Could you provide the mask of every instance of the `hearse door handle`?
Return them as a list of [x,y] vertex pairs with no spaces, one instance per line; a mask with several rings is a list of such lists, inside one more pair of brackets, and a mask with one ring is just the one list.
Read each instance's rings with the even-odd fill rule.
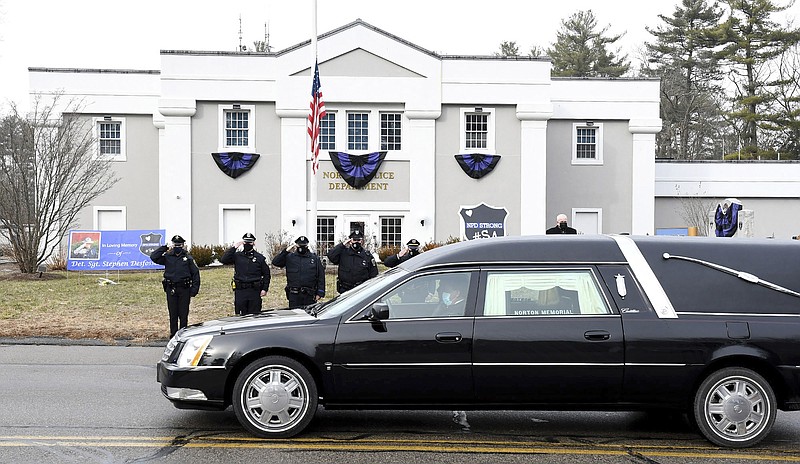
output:
[[441,343],[459,343],[462,339],[462,335],[457,332],[444,332],[436,334],[436,340]]
[[610,339],[610,333],[606,331],[602,330],[591,330],[593,331],[588,331],[584,333],[584,338],[591,341],[599,341],[606,340]]

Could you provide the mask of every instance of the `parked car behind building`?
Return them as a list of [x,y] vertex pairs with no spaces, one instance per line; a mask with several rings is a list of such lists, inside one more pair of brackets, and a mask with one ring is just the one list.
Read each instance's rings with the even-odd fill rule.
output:
[[688,412],[706,438],[718,446],[749,447],[767,437],[778,411],[800,410],[800,247],[790,240],[733,240],[686,237],[590,236],[534,236],[478,240],[439,247],[404,263],[333,300],[302,309],[268,311],[259,315],[210,321],[181,331],[169,343],[157,370],[163,393],[179,408],[225,408],[231,405],[244,428],[261,437],[287,437],[299,433],[310,423],[319,403],[328,409],[465,409],[674,410]]

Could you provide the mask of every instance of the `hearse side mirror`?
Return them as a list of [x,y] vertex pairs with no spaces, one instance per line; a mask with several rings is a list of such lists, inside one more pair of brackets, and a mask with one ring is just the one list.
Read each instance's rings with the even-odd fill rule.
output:
[[371,307],[367,317],[367,319],[373,322],[378,322],[389,318],[389,308],[387,303],[376,303]]

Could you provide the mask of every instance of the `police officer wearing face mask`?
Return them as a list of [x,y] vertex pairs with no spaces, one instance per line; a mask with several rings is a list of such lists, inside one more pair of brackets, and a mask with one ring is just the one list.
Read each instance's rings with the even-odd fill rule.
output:
[[406,246],[399,253],[386,257],[383,262],[387,267],[394,267],[421,253],[419,240],[412,239],[407,242]]
[[291,247],[283,249],[271,262],[275,267],[286,268],[287,285],[285,289],[288,302],[290,308],[306,306],[314,303],[325,295],[325,276],[323,264],[317,255],[308,248],[309,241],[307,237],[301,235]]
[[577,234],[577,230],[567,225],[567,216],[564,214],[559,214],[557,217],[557,222],[555,227],[550,228],[546,230],[545,234]]
[[335,246],[328,252],[327,256],[332,263],[338,264],[337,291],[341,293],[354,288],[370,278],[377,276],[378,272],[377,265],[373,256],[363,246],[363,234],[360,230],[356,229],[350,235],[348,240]]
[[178,329],[187,327],[190,302],[190,298],[195,296],[199,293],[200,283],[200,277],[199,270],[193,258],[184,248],[185,239],[178,234],[171,238],[172,247],[164,245],[153,251],[150,256],[152,261],[165,267],[163,277],[162,285],[166,294],[170,327],[170,337],[174,336]]
[[[224,252],[219,261],[223,264],[234,264],[234,274],[232,286],[234,290],[234,309],[236,314],[246,315],[260,313],[262,306],[262,298],[268,291],[270,280],[270,271],[265,257],[254,249],[255,236],[249,232],[242,237],[242,241],[238,242]],[[236,251],[241,247],[241,251]]]

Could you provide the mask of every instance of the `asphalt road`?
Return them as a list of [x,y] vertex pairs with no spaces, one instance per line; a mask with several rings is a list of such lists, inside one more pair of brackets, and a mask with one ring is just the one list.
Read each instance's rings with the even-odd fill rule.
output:
[[412,464],[425,462],[494,463],[622,463],[733,463],[800,462],[800,412],[779,414],[772,435],[755,449],[731,450],[717,448],[692,431],[681,417],[651,413],[561,412],[467,412],[466,423],[457,424],[449,411],[321,411],[306,433],[289,440],[258,440],[243,432],[232,411],[216,412],[175,410],[162,396],[155,380],[155,366],[163,349],[159,347],[0,345],[0,463],[183,463],[264,462],[309,464],[319,462]]

